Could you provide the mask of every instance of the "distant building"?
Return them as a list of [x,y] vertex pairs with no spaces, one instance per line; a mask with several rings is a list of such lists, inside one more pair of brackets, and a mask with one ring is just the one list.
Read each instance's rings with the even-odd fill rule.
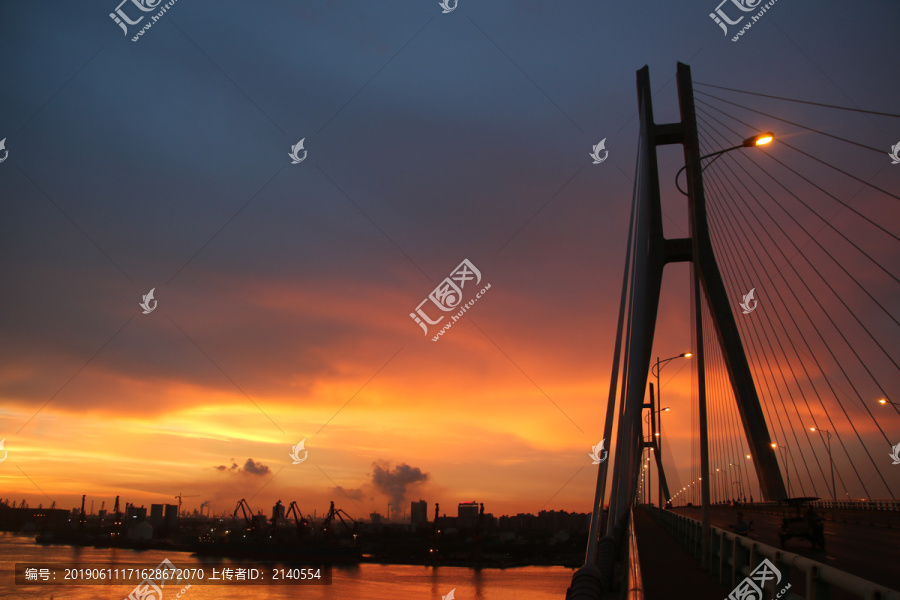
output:
[[503,516],[499,518],[498,525],[500,530],[507,531],[546,531],[555,532],[563,530],[571,532],[588,532],[590,525],[591,513],[568,513],[564,511],[540,511],[538,515],[520,513],[514,516]]
[[155,529],[161,526],[163,522],[163,518],[164,504],[151,504],[150,515],[150,523]]
[[427,515],[427,502],[423,500],[419,500],[418,502],[411,502],[410,517],[411,524],[423,524],[428,522]]
[[460,528],[472,528],[476,527],[478,523],[479,505],[476,501],[468,502],[459,503],[458,507],[457,526]]
[[127,504],[125,514],[126,521],[141,521],[146,520],[147,516],[147,510],[144,506],[137,507],[132,504]]
[[283,523],[285,520],[285,508],[281,500],[278,500],[273,507],[272,512],[272,523],[276,525]]
[[170,530],[174,530],[177,528],[178,520],[178,506],[176,505],[166,504],[164,511],[164,520],[166,528]]
[[374,525],[379,525],[382,523],[383,517],[379,513],[375,512],[374,512],[369,515],[370,518],[370,522]]

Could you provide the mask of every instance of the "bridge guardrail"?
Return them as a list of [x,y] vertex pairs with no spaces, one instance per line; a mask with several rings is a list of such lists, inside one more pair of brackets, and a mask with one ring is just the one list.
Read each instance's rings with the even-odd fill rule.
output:
[[890,500],[850,501],[840,501],[821,500],[810,503],[816,508],[825,509],[852,510],[877,511],[900,511],[900,501]]
[[634,530],[634,519],[633,514],[634,510],[632,507],[632,513],[629,521],[627,538],[628,570],[626,600],[644,600],[644,596],[640,563],[636,538]]
[[[842,590],[864,600],[900,600],[900,593],[862,578],[794,553],[788,552],[712,526],[711,532],[709,564],[712,575],[717,576],[720,582],[734,587],[754,569],[763,558],[769,558],[784,574],[798,571],[804,576],[805,584],[802,592],[797,585],[781,598],[812,600],[831,597],[832,590]],[[645,507],[660,524],[699,561],[702,557],[702,522],[685,516],[653,507]],[[774,598],[776,590],[770,588],[770,592]]]

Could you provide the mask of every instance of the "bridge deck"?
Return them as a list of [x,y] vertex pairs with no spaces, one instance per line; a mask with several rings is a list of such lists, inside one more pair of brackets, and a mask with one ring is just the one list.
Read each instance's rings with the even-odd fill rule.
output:
[[731,590],[721,584],[713,577],[701,569],[696,560],[680,545],[644,510],[634,510],[634,526],[642,572],[645,600],[676,600],[681,598],[702,599],[726,599]]
[[[814,550],[806,540],[789,540],[785,550],[806,556],[812,559],[893,589],[900,589],[900,577],[897,573],[897,566],[900,562],[900,530],[886,526],[870,525],[866,520],[880,518],[888,525],[887,516],[876,515],[872,517],[855,515],[850,511],[819,511],[827,518],[824,523],[826,543],[825,551]],[[770,546],[779,547],[778,528],[787,509],[767,509],[763,512],[750,506],[740,508],[712,507],[711,516],[712,525],[725,529],[736,520],[736,512],[741,509],[746,519],[754,521],[753,539]],[[702,517],[700,508],[677,507],[674,511],[698,520]],[[855,517],[863,519],[859,525],[853,522],[836,522],[828,519],[850,520]]]

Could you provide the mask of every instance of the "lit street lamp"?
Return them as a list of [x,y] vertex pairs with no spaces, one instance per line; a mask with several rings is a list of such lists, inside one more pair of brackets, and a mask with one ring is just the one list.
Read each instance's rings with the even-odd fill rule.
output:
[[[723,155],[728,152],[742,148],[749,147],[756,147],[765,145],[771,143],[774,139],[774,133],[767,132],[745,139],[741,144],[701,156],[698,160],[702,160],[706,158],[715,157],[714,159],[701,168],[701,172],[711,165],[716,160]],[[676,186],[683,195],[688,195],[680,186],[678,182],[678,178],[682,172],[688,167],[686,165],[677,172],[675,179]]]
[[[735,467],[736,470],[739,477],[740,488],[741,492],[741,501],[745,501],[746,499],[743,492],[744,491],[742,479],[743,481],[740,465],[733,463],[729,463],[729,466]],[[737,483],[739,482],[734,482]]]
[[810,430],[814,432],[816,431],[823,432],[827,435],[827,446],[830,464],[831,468],[832,490],[832,497],[834,502],[836,502],[836,492],[834,476],[834,465],[830,446],[831,432],[828,430],[822,429],[818,429],[818,431],[816,427],[810,427]]
[[[657,380],[657,406],[661,406],[661,398],[660,371],[663,366],[673,360],[680,358],[690,358],[693,353],[687,352],[661,361],[658,356],[655,367],[651,369]],[[656,444],[659,460],[662,461],[661,444],[661,416],[660,414],[658,432],[656,432],[657,439]],[[660,487],[659,496],[660,508],[663,508],[662,499],[662,488],[660,479]],[[658,413],[662,411],[668,411],[669,407],[655,411]]]
[[771,447],[774,449],[781,450],[782,454],[783,462],[787,476],[788,492],[788,496],[791,497],[792,495],[791,491],[790,478],[789,466],[787,463],[787,457],[785,453],[786,449],[789,453],[788,445],[783,445],[779,446],[779,445],[775,443],[771,443]]

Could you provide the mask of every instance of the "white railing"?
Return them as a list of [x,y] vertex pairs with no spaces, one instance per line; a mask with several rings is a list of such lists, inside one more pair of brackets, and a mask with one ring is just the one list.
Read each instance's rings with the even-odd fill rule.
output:
[[[709,559],[711,574],[727,585],[734,587],[766,557],[790,578],[793,572],[799,572],[805,580],[805,586],[801,589],[799,582],[791,586],[790,593],[782,598],[809,600],[831,597],[832,590],[841,590],[863,600],[900,600],[900,592],[874,583],[846,572],[799,555],[757,542],[746,537],[711,526],[710,554]],[[662,526],[697,559],[701,559],[702,522],[679,514],[654,508],[647,508]]]
[[820,500],[811,503],[815,508],[845,510],[884,511],[900,511],[900,501],[894,500],[849,501],[840,501]]

